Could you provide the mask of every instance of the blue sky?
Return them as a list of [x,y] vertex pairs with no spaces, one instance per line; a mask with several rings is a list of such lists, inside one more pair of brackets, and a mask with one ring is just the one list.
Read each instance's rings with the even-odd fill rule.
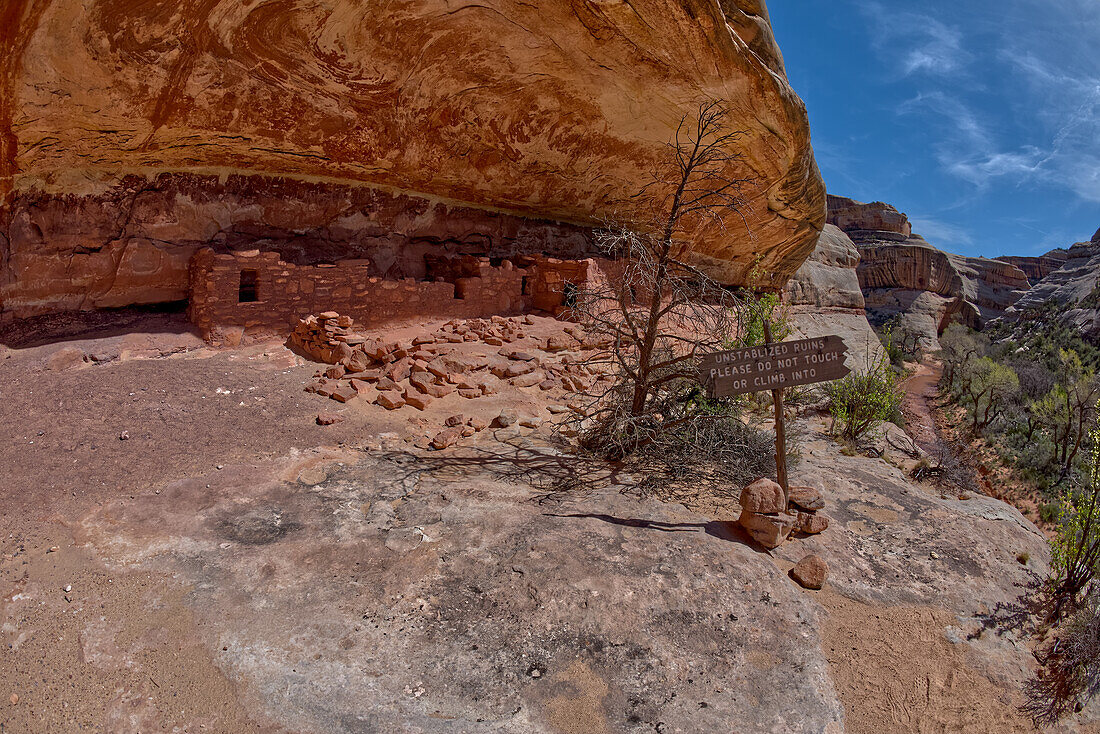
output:
[[808,105],[815,154],[829,191],[864,201],[886,201],[909,215],[917,232],[942,249],[968,255],[1033,255],[1090,238],[1100,225],[1100,0],[969,0],[905,2],[890,0],[770,0],[768,8],[791,83]]

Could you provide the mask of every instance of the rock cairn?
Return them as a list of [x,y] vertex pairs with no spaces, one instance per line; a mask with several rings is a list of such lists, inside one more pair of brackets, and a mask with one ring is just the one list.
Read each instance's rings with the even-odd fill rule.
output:
[[[343,403],[358,400],[393,410],[408,406],[424,412],[435,401],[453,394],[472,400],[497,394],[506,387],[581,392],[597,380],[611,378],[583,362],[577,353],[597,347],[580,326],[531,316],[478,318],[450,320],[436,331],[402,341],[386,341],[354,332],[354,320],[332,311],[301,319],[290,336],[290,345],[301,353],[332,366],[317,373],[305,390]],[[444,448],[488,426],[488,422],[454,415],[429,444],[434,448]],[[507,410],[495,420],[498,427],[514,422],[531,427],[533,420],[529,416],[508,421]],[[581,406],[550,406],[550,412],[579,411]]]
[[790,507],[785,506],[782,487],[771,479],[761,478],[742,489],[740,500],[742,511],[738,523],[759,543],[769,550],[778,547],[795,531],[808,535],[820,533],[829,526],[829,518],[819,512],[824,506],[824,501],[818,489],[807,486],[790,487]]

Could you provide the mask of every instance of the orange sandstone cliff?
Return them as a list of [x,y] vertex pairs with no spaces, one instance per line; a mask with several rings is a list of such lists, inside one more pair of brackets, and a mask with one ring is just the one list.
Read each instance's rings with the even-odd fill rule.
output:
[[352,1],[261,0],[247,4],[225,0],[8,0],[0,14],[0,321],[53,311],[184,300],[188,296],[188,260],[196,249],[278,251],[287,262],[310,264],[352,258],[368,261],[378,277],[424,277],[424,255],[455,252],[499,258],[540,252],[572,257],[591,251],[590,228],[606,220],[642,218],[653,203],[639,193],[681,118],[705,98],[722,100],[742,134],[738,175],[750,178],[743,214],[713,225],[694,239],[693,258],[728,284],[744,283],[753,271],[778,287],[812,252],[825,217],[824,189],[813,157],[804,105],[788,84],[763,2],[755,0],[657,0],[523,3],[498,0],[474,3],[409,0],[380,7]]

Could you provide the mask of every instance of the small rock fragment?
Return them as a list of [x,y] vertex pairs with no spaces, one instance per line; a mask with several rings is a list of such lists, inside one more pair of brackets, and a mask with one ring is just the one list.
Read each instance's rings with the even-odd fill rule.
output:
[[791,578],[804,588],[818,590],[822,588],[827,578],[828,572],[828,567],[825,561],[817,555],[809,555],[798,562],[790,571]]
[[405,403],[422,411],[426,409],[431,403],[433,399],[432,397],[410,389],[405,392],[404,397]]
[[317,425],[325,426],[334,424],[344,420],[343,416],[327,412],[317,413],[316,420]]
[[440,450],[447,448],[455,444],[462,436],[462,428],[451,427],[443,430],[436,434],[431,441],[431,447],[435,449]]
[[494,420],[492,425],[495,427],[506,428],[517,422],[518,416],[513,411],[507,410],[503,410]]
[[401,393],[393,390],[388,390],[379,393],[376,403],[388,410],[393,410],[402,407],[406,403],[405,399]]
[[331,398],[342,403],[346,403],[358,397],[360,393],[350,384],[344,384],[333,391]]

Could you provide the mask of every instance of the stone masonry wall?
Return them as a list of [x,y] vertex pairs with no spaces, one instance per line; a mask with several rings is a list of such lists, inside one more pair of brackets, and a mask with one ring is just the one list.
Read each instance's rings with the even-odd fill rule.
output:
[[297,265],[283,261],[277,252],[248,251],[222,255],[207,247],[196,251],[190,262],[189,318],[209,341],[224,342],[228,330],[249,333],[287,332],[303,316],[333,310],[350,316],[366,328],[416,320],[462,318],[517,314],[536,309],[556,314],[567,301],[567,282],[580,287],[600,269],[595,260],[567,261],[544,257],[518,257],[524,268],[507,259],[494,266],[489,258],[468,256],[430,258],[427,263],[430,280],[388,279],[372,276],[369,261],[345,259],[334,264]]

